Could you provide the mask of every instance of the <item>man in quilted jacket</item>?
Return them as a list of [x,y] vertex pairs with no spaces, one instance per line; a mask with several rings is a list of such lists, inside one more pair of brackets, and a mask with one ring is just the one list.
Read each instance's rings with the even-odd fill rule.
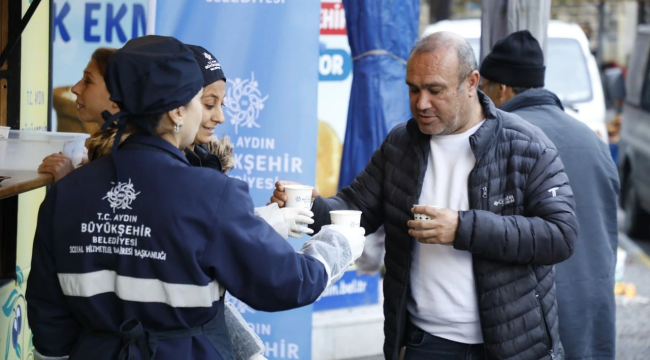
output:
[[[555,146],[539,129],[517,116],[501,111],[478,89],[479,79],[475,55],[467,41],[458,35],[440,31],[422,39],[414,47],[408,60],[406,77],[413,119],[394,128],[353,183],[331,198],[316,197],[313,208],[316,231],[330,222],[329,210],[355,209],[363,211],[361,224],[369,234],[384,224],[386,235],[384,294],[385,335],[384,352],[386,359],[397,360],[404,348],[404,359],[502,359],[519,360],[564,359],[564,352],[560,341],[553,265],[569,258],[573,252],[578,229],[572,190]],[[283,206],[286,199],[283,182],[278,182],[271,200]]]
[[606,144],[587,126],[564,112],[563,104],[557,96],[544,88],[545,70],[543,53],[537,40],[527,31],[518,31],[497,43],[481,65],[481,88],[501,110],[517,114],[527,121],[541,128],[556,146],[565,165],[567,174],[574,187],[576,209],[580,230],[573,257],[557,266],[556,277],[558,312],[560,318],[559,329],[567,360],[613,360],[615,356],[616,330],[615,326],[616,308],[614,292],[614,276],[618,242],[617,219],[617,199],[620,185],[617,170]]

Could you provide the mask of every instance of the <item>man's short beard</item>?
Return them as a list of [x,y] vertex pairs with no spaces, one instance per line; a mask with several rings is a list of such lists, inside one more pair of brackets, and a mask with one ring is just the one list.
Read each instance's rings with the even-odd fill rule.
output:
[[446,124],[448,125],[443,129],[443,131],[436,135],[449,135],[453,133],[458,130],[458,125],[461,120],[461,116],[460,109],[461,108],[457,109],[456,115],[453,120],[452,120]]
[[[452,134],[457,131],[465,125],[469,119],[464,119],[464,117],[467,117],[467,111],[463,111],[468,107],[464,100],[461,96],[461,92],[463,85],[461,84],[458,95],[457,102],[458,105],[454,119],[450,121],[444,129],[438,135],[448,135]],[[464,122],[463,120],[468,120]]]

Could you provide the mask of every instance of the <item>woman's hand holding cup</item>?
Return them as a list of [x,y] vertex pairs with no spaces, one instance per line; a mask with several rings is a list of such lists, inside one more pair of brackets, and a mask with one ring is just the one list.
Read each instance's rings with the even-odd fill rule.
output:
[[292,208],[287,207],[280,209],[280,210],[284,218],[285,223],[288,229],[288,236],[294,238],[301,238],[305,234],[309,235],[313,234],[313,230],[308,228],[307,225],[314,223],[313,217],[313,213],[307,209]]

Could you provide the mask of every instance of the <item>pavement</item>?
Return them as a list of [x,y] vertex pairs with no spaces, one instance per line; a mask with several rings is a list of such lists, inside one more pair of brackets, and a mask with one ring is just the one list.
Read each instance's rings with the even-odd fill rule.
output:
[[644,248],[650,248],[650,241],[632,240],[621,234],[619,238],[619,246],[627,252],[627,257],[623,282],[635,284],[637,291],[637,296],[631,299],[621,296],[617,296],[617,347],[616,360],[650,360],[650,258]]

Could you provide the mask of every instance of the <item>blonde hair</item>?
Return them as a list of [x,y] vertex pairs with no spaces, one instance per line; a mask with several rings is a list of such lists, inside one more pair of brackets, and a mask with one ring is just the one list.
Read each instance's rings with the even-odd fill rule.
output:
[[[117,128],[112,127],[104,131],[98,131],[90,137],[88,144],[88,160],[91,161],[110,154],[112,149],[117,131]],[[127,126],[120,140],[121,145],[129,136],[136,131],[131,127]]]
[[[112,149],[117,131],[117,128],[110,128],[105,131],[100,131],[91,136],[88,146],[88,159],[91,161],[110,154]],[[234,168],[234,161],[233,157],[234,147],[229,137],[224,135],[220,140],[218,137],[213,137],[210,143],[207,144],[208,151],[218,157],[222,165],[222,172],[225,174]],[[136,131],[131,127],[128,126],[121,138],[120,144],[132,134]]]

